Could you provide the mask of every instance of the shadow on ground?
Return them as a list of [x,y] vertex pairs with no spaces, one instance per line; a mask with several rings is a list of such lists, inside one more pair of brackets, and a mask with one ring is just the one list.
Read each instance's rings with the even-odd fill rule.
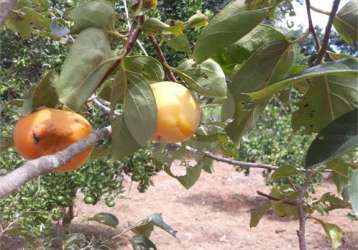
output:
[[256,196],[251,196],[240,194],[229,194],[225,195],[218,193],[202,192],[204,193],[197,193],[183,198],[182,196],[175,201],[185,205],[196,206],[209,207],[212,211],[216,212],[218,211],[227,213],[233,215],[243,211],[247,212],[263,203],[265,199]]

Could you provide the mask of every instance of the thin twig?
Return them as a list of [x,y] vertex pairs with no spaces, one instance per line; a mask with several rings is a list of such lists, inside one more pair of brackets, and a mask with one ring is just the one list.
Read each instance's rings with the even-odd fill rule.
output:
[[326,53],[326,52],[328,45],[329,38],[331,31],[334,19],[338,9],[340,2],[340,0],[334,0],[332,7],[331,13],[330,13],[324,36],[320,50],[318,53],[317,58],[315,62],[315,65],[317,65],[321,63],[323,58]]
[[277,198],[267,194],[260,191],[255,192],[259,195],[264,197],[270,200],[281,202],[292,206],[297,206],[297,203],[293,201],[291,201],[284,199]]
[[108,70],[101,80],[101,84],[120,64],[120,63],[124,56],[128,55],[132,50],[137,39],[142,29],[142,27],[141,27],[144,21],[144,17],[142,16],[138,16],[136,20],[137,23],[137,27],[135,28],[132,26],[129,32],[127,43],[126,43],[119,56],[119,59],[115,62],[113,64]]
[[163,66],[165,71],[166,71],[167,76],[171,81],[176,82],[177,82],[177,80],[166,59],[155,36],[151,35],[149,38],[155,49],[159,57],[159,59]]
[[311,6],[310,0],[306,0],[306,8],[308,20],[309,26],[309,28],[308,28],[314,39],[315,43],[316,51],[319,51],[320,49],[320,45],[319,40],[315,31],[315,30],[312,19],[311,12],[310,10]]
[[[126,0],[122,0],[125,12],[128,28],[129,30],[131,29],[131,25],[129,13]],[[144,55],[148,56],[148,54],[144,47],[140,41],[141,40],[137,39],[136,42],[144,54]]]
[[98,98],[94,98],[93,101],[97,107],[98,107],[105,113],[109,113],[111,112],[111,108],[103,104]]
[[330,14],[330,12],[328,11],[326,11],[312,5],[309,7],[314,11],[318,13],[323,14],[329,16]]
[[[279,167],[267,164],[259,163],[254,163],[246,162],[235,160],[231,158],[227,158],[222,156],[220,156],[208,151],[201,151],[192,147],[188,146],[185,146],[185,150],[186,150],[192,153],[200,154],[204,155],[204,156],[214,160],[227,163],[233,165],[238,166],[244,169],[255,168],[265,169],[272,170],[277,170],[278,168]],[[175,144],[174,144],[174,146],[180,146]]]

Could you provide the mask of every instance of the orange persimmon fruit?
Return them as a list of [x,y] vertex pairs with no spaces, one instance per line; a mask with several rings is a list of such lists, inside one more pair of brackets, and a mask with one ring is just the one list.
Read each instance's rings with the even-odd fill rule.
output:
[[[34,159],[46,155],[53,154],[86,137],[92,132],[92,128],[89,122],[82,116],[73,112],[50,108],[44,108],[20,118],[16,124],[13,137],[16,150],[26,159]],[[77,155],[68,162],[54,170],[57,172],[66,172],[75,170],[81,167],[89,157],[92,151],[93,147],[89,147],[84,151]]]
[[174,82],[165,81],[151,84],[156,103],[157,111],[157,121],[156,130],[153,137],[155,141],[166,143],[172,143],[181,142],[191,138],[196,131],[200,123],[201,114],[200,107],[189,90],[182,85]]

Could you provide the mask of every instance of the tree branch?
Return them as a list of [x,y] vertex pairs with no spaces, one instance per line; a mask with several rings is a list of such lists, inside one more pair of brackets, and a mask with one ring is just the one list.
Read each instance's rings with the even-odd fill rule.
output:
[[329,16],[330,14],[330,12],[328,11],[326,11],[312,5],[309,7],[314,11],[318,13],[323,14]]
[[165,57],[155,36],[151,35],[150,34],[149,38],[155,49],[159,57],[159,59],[163,66],[165,71],[166,71],[167,76],[171,81],[176,82],[177,82],[177,80],[174,74],[170,68],[169,66],[168,68],[168,63]]
[[17,2],[17,0],[0,0],[0,25],[4,22],[9,13],[15,6]]
[[298,229],[297,234],[299,241],[299,249],[302,250],[307,250],[305,235],[306,219],[306,215],[303,204],[304,204],[304,199],[305,189],[303,188],[301,188],[299,192],[299,196],[297,201],[298,205],[297,206],[298,210],[299,224],[299,231]]
[[[127,23],[129,30],[131,29],[131,24],[130,20],[129,13],[126,0],[122,0],[125,12]],[[148,56],[148,54],[145,49],[141,42],[137,39],[136,41],[138,45],[144,54],[144,55]]]
[[111,108],[102,103],[96,96],[92,101],[93,101],[95,105],[99,108],[105,113],[109,114],[111,112]]
[[331,13],[330,13],[324,36],[320,50],[318,53],[317,58],[315,62],[315,65],[317,65],[321,63],[323,58],[326,53],[326,52],[328,45],[329,38],[331,31],[334,19],[338,9],[340,2],[340,0],[334,0],[332,7]]
[[110,135],[112,131],[110,126],[93,131],[89,136],[82,140],[70,145],[70,146],[54,154],[50,155],[43,156],[39,158],[25,162],[22,166],[3,176],[0,176],[0,198],[5,197],[19,188],[27,182],[41,175],[47,174],[51,172],[60,166],[66,163],[72,159],[72,158],[100,140],[105,138]]
[[309,185],[310,181],[315,174],[315,172],[313,171],[306,171],[305,176],[305,178],[303,186],[299,188],[299,192],[297,202],[298,213],[299,225],[299,231],[298,229],[297,234],[299,241],[299,249],[302,250],[307,250],[306,240],[305,236],[306,228],[306,224],[307,216],[304,207],[305,202],[304,197],[305,199],[305,194]]
[[128,55],[132,50],[137,39],[142,29],[142,27],[141,27],[144,21],[144,16],[138,16],[136,21],[137,23],[137,27],[135,28],[131,27],[129,33],[127,42],[123,48],[120,54],[120,58],[111,66],[103,77],[101,81],[101,83],[117,68],[124,56]]
[[[260,163],[253,163],[240,161],[220,156],[208,151],[199,151],[199,150],[189,146],[185,146],[185,150],[186,150],[192,153],[200,154],[204,155],[204,156],[214,160],[227,163],[233,165],[238,166],[244,169],[255,168],[265,169],[270,170],[274,170],[278,169],[278,167],[272,165]],[[176,146],[180,146],[175,144],[174,144]]]
[[308,28],[310,33],[311,33],[314,39],[315,43],[316,51],[318,52],[320,49],[320,44],[316,33],[315,30],[312,19],[311,12],[310,10],[311,6],[310,0],[306,0],[306,8],[308,20],[309,28]]

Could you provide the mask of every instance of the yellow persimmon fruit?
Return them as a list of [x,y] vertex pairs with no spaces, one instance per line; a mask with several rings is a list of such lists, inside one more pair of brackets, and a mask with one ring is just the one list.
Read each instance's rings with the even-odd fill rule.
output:
[[199,125],[201,116],[200,107],[188,89],[182,85],[174,82],[164,81],[166,82],[158,82],[151,85],[155,98],[157,110],[157,121],[156,130],[154,134],[153,139],[159,142],[170,143],[182,142],[192,137]]
[[[34,159],[46,155],[52,154],[63,149],[76,142],[88,136],[92,132],[92,128],[89,122],[82,116],[73,112],[49,108],[44,108],[20,118],[16,124],[13,136],[16,149],[25,159]],[[56,172],[65,172],[75,170],[81,167],[91,154],[93,147],[91,147],[72,158],[70,161],[56,169]]]

